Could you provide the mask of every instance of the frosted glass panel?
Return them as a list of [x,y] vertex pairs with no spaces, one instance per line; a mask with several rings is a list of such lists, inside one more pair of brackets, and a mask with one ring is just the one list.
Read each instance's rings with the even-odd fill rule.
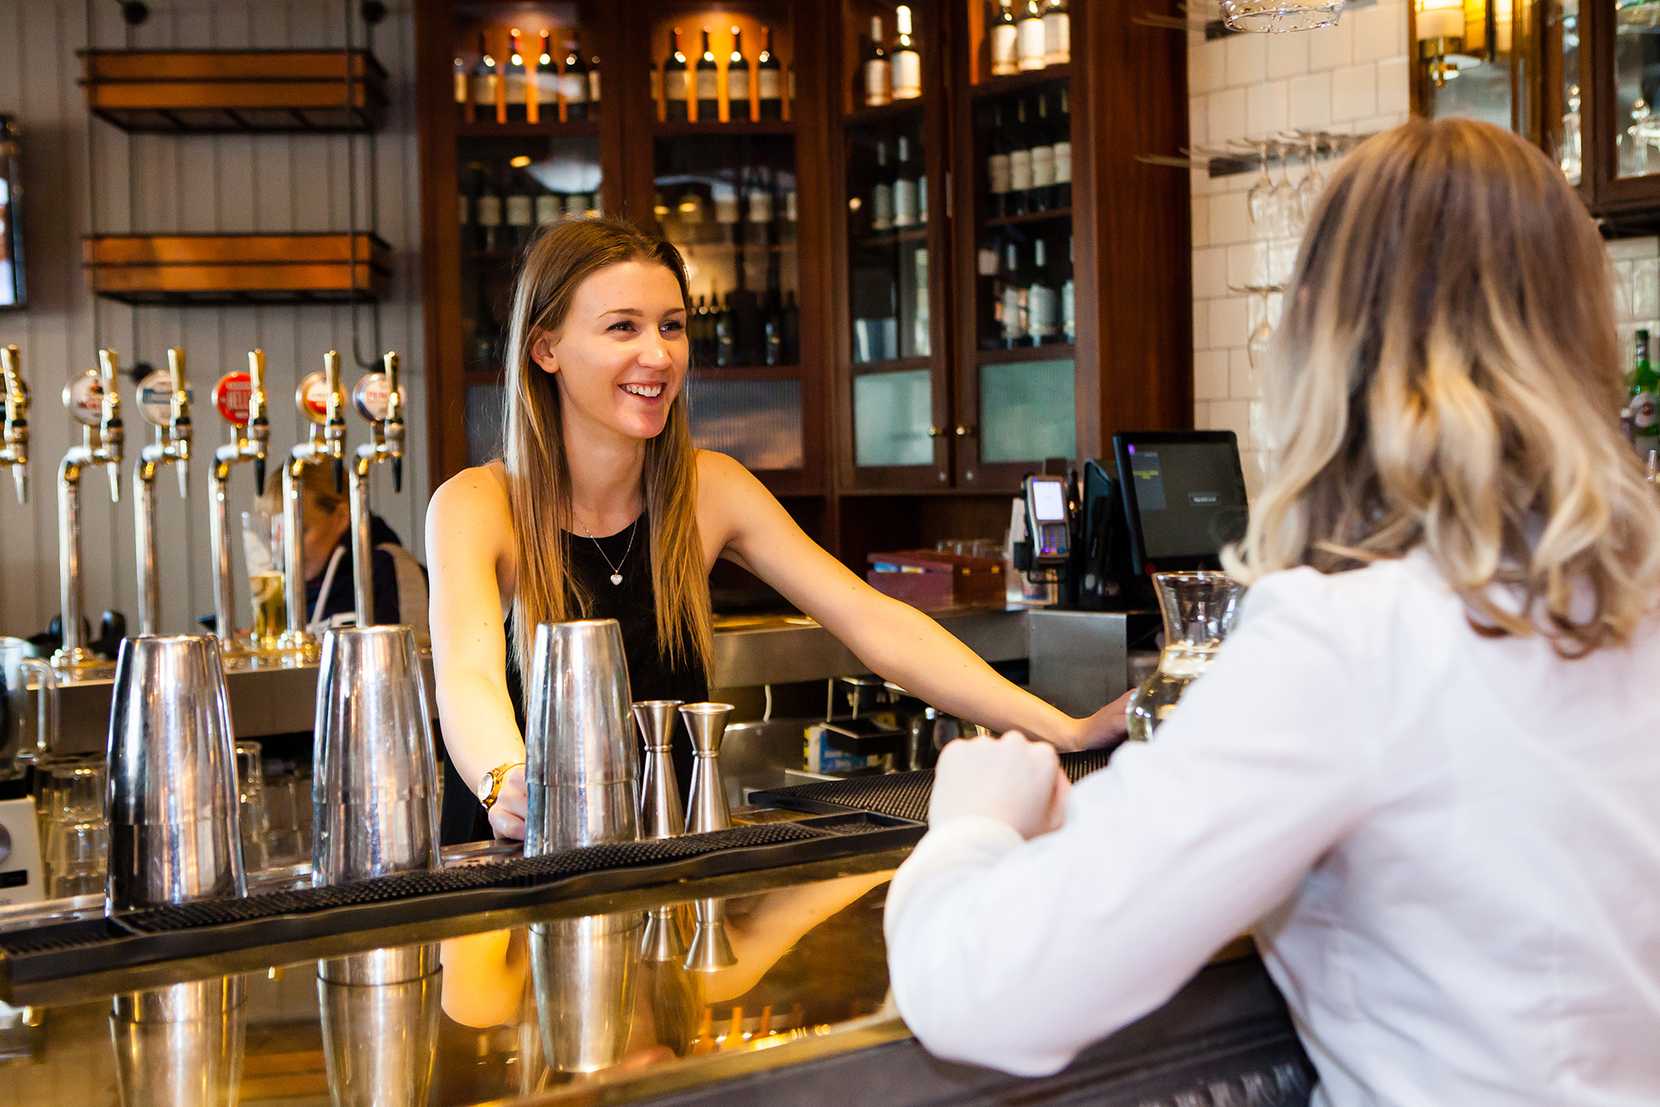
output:
[[501,384],[468,384],[466,391],[465,426],[468,464],[476,467],[502,455],[502,421],[503,390]]
[[859,466],[931,465],[934,458],[934,446],[927,433],[932,418],[931,373],[925,369],[895,373],[868,374],[854,378],[855,463]]
[[800,469],[804,464],[804,444],[799,380],[693,380],[688,390],[693,438],[697,446],[729,454],[749,468],[757,470]]
[[1072,457],[1076,451],[1076,411],[1074,387],[1074,362],[1068,359],[982,365],[980,374],[981,460],[983,464],[1040,460],[1052,457]]

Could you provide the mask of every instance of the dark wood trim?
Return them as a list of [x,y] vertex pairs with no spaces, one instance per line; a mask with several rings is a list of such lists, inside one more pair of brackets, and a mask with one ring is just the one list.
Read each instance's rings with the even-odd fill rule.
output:
[[449,79],[451,18],[448,4],[416,4],[416,64],[413,78],[416,88],[422,231],[421,272],[425,347],[426,413],[428,432],[430,486],[432,490],[467,464],[465,416],[466,376],[464,372],[460,306],[460,229],[456,217],[458,198],[456,127],[458,123]]

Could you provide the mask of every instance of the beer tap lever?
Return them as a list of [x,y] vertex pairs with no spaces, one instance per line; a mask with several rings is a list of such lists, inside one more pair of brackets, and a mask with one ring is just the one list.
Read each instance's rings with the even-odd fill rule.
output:
[[188,481],[191,435],[189,396],[184,374],[185,352],[179,347],[168,348],[168,370],[148,373],[138,386],[138,410],[141,417],[155,428],[154,440],[140,449],[133,476],[140,634],[156,634],[159,617],[159,593],[154,482],[162,465],[171,465],[177,474],[181,498],[188,500]]
[[226,654],[235,658],[247,652],[246,644],[238,640],[232,624],[234,605],[228,495],[228,483],[236,465],[249,462],[253,463],[257,495],[263,491],[270,433],[265,386],[265,355],[258,347],[248,352],[248,372],[228,372],[214,385],[212,403],[229,426],[228,441],[215,450],[210,483],[210,532],[215,604],[215,631]]
[[373,577],[370,478],[374,465],[380,462],[391,463],[395,490],[401,491],[401,464],[405,437],[404,400],[399,379],[399,354],[389,350],[383,357],[384,372],[365,374],[353,390],[352,402],[359,414],[369,423],[370,441],[357,448],[350,476],[351,543],[355,602],[360,626],[373,622]]
[[169,347],[167,356],[172,388],[171,420],[168,431],[181,499],[189,500],[189,466],[192,435],[191,402],[185,376],[185,354],[181,347]]
[[325,354],[323,372],[308,374],[297,386],[295,400],[299,413],[313,424],[308,440],[293,447],[282,470],[284,567],[285,583],[286,629],[281,638],[282,648],[302,660],[314,660],[320,652],[316,638],[307,631],[304,607],[303,535],[304,517],[301,508],[301,480],[307,467],[329,463],[333,469],[337,489],[346,491],[345,420],[342,408],[345,400],[340,384],[340,357],[332,349]]
[[346,493],[345,470],[345,450],[346,422],[342,409],[344,398],[341,382],[339,355],[334,351],[329,351],[325,358],[325,385],[327,389],[327,407],[323,435],[327,455],[331,460],[337,493]]
[[65,385],[62,396],[66,410],[81,429],[81,442],[67,449],[59,466],[57,483],[60,607],[63,643],[51,660],[55,668],[71,677],[102,671],[108,667],[83,641],[82,604],[80,487],[82,475],[87,466],[102,464],[116,476],[111,482],[112,501],[120,503],[119,467],[123,459],[122,447],[124,440],[118,391],[118,359],[113,350],[99,349],[99,369],[80,372]]
[[103,463],[110,480],[111,503],[120,503],[120,466],[123,459],[124,429],[120,408],[119,383],[119,357],[114,349],[100,348],[98,356],[103,389],[102,406],[98,430],[99,445],[93,459]]
[[256,489],[256,495],[263,493],[265,482],[270,426],[267,410],[267,394],[265,388],[265,359],[262,348],[249,351],[248,359],[251,388],[248,406],[248,437],[251,441]]
[[4,437],[0,449],[0,467],[10,468],[19,504],[28,503],[28,419],[29,393],[22,374],[20,350],[15,344],[0,348],[0,380],[4,389]]
[[401,494],[403,471],[403,447],[405,436],[405,424],[398,372],[399,356],[395,351],[388,351],[383,358],[388,388],[387,414],[385,422],[385,435],[390,455],[394,493]]

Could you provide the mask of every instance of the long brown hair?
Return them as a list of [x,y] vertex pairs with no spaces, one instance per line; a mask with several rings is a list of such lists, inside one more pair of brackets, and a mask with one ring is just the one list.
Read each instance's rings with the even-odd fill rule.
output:
[[[572,219],[552,225],[527,248],[514,288],[505,353],[505,462],[517,568],[513,615],[512,658],[522,673],[530,672],[530,654],[537,624],[586,615],[590,599],[569,571],[566,535],[572,524],[572,491],[561,417],[561,400],[557,382],[529,358],[533,342],[544,333],[556,332],[565,321],[577,288],[591,275],[611,265],[632,261],[658,262],[674,275],[688,310],[690,298],[683,260],[673,245],[617,218]],[[673,401],[664,431],[646,443],[642,490],[649,521],[649,542],[659,650],[671,663],[695,659],[711,672],[713,648],[708,580],[696,519],[696,467],[684,389]]]
[[1290,287],[1265,392],[1272,464],[1242,544],[1228,557],[1229,570],[1248,581],[1273,571],[1303,564],[1330,573],[1424,549],[1485,634],[1545,635],[1562,656],[1578,656],[1631,639],[1660,590],[1660,507],[1617,423],[1625,384],[1605,249],[1589,217],[1557,167],[1519,137],[1482,122],[1451,120],[1412,122],[1363,142],[1338,169],[1311,219]]

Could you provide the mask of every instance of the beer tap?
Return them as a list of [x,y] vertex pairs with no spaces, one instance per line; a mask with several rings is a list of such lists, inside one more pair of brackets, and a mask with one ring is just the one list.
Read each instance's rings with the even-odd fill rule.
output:
[[123,458],[124,435],[118,389],[118,357],[113,350],[99,349],[100,370],[88,370],[71,380],[64,388],[62,400],[70,414],[82,427],[82,442],[65,452],[58,473],[59,539],[62,646],[52,657],[53,666],[69,675],[81,675],[111,667],[82,645],[81,610],[82,606],[80,492],[81,474],[86,465],[103,464],[110,475],[111,502],[120,503],[120,468]]
[[358,626],[374,623],[373,550],[371,539],[371,473],[378,462],[390,462],[394,491],[401,492],[403,446],[405,437],[404,398],[399,382],[399,354],[390,350],[383,357],[384,372],[367,374],[360,379],[352,394],[353,405],[370,425],[370,442],[358,447],[349,476],[349,491],[354,596]]
[[153,441],[142,448],[133,475],[140,635],[156,634],[159,612],[154,483],[161,466],[171,465],[175,468],[181,498],[188,502],[190,449],[192,433],[189,392],[185,380],[185,353],[179,346],[167,349],[168,369],[151,372],[140,382],[138,400],[140,415],[156,429]]
[[210,476],[210,539],[214,577],[215,633],[226,656],[242,656],[250,652],[246,643],[238,640],[233,626],[234,610],[228,501],[228,483],[237,465],[247,462],[253,463],[257,496],[262,490],[270,434],[265,386],[265,360],[262,348],[248,351],[248,372],[228,372],[217,381],[211,396],[216,409],[229,426],[228,441],[216,449]]
[[4,432],[3,443],[0,447],[0,468],[10,468],[19,504],[26,504],[28,500],[28,419],[29,393],[22,375],[20,350],[15,344],[0,348],[0,382],[4,389]]
[[294,401],[301,414],[312,423],[308,440],[293,447],[282,471],[286,629],[281,638],[281,648],[301,661],[315,661],[321,651],[315,638],[307,629],[303,556],[303,516],[299,481],[308,467],[327,463],[332,466],[337,491],[345,492],[345,422],[342,410],[345,400],[340,381],[340,359],[336,350],[325,353],[323,373],[313,372],[300,381]]

